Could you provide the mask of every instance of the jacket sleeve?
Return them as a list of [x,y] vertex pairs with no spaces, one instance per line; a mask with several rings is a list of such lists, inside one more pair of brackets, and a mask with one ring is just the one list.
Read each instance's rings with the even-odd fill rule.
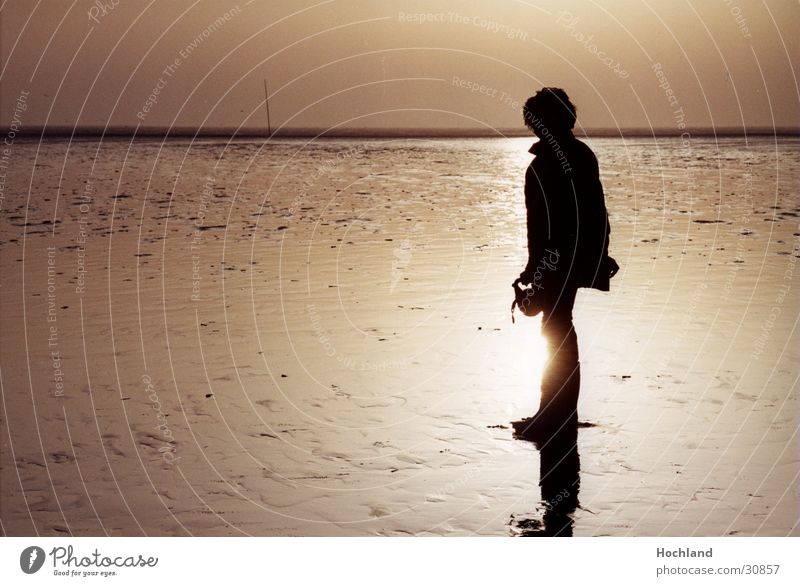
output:
[[587,211],[589,215],[587,225],[591,226],[590,234],[592,243],[595,248],[602,248],[602,257],[607,256],[610,236],[610,227],[608,215],[605,203],[604,191],[599,175],[599,169],[597,160],[593,153],[590,153],[590,171],[588,174],[589,183],[586,187],[589,205]]
[[528,267],[534,267],[546,246],[547,237],[547,214],[542,179],[532,164],[526,172],[525,191],[528,263]]
[[608,250],[611,230],[605,200],[603,187],[600,180],[597,159],[589,150],[590,155],[588,161],[586,177],[587,183],[583,186],[585,207],[582,211],[585,220],[581,222],[581,238],[584,243],[582,254],[586,262],[586,269],[585,281],[586,285],[604,291],[609,291],[609,275]]

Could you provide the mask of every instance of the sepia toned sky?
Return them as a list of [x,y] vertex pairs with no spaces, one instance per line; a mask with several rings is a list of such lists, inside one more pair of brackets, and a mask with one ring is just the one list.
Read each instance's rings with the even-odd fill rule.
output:
[[643,1],[539,0],[448,1],[384,0],[169,0],[6,0],[0,12],[2,65],[0,114],[4,128],[15,118],[24,127],[240,127],[265,127],[264,80],[269,80],[271,125],[283,128],[520,128],[522,101],[544,85],[564,87],[579,108],[579,123],[586,128],[689,128],[796,127],[800,116],[796,63],[800,50],[800,8],[795,0],[647,0]]

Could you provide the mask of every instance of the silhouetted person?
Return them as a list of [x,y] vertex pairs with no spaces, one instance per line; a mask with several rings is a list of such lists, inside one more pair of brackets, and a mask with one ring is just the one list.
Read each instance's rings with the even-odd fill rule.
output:
[[577,426],[577,405],[580,386],[580,368],[577,339],[572,320],[572,312],[578,288],[586,287],[609,291],[609,280],[619,269],[608,255],[609,225],[596,157],[588,146],[575,138],[572,132],[576,119],[576,109],[562,89],[545,88],[526,101],[523,110],[525,124],[539,139],[529,151],[535,156],[526,173],[525,196],[527,219],[528,264],[518,279],[521,283],[530,285],[531,300],[542,312],[542,334],[546,341],[549,353],[541,381],[541,397],[539,409],[533,417],[514,423],[516,435],[528,439],[543,439],[564,426]]
[[578,498],[580,483],[580,463],[577,445],[577,428],[566,426],[538,445],[540,452],[540,474],[541,500],[545,510],[541,522],[537,519],[516,518],[512,517],[512,524],[520,536],[529,537],[572,537],[574,522],[572,516],[579,503]]

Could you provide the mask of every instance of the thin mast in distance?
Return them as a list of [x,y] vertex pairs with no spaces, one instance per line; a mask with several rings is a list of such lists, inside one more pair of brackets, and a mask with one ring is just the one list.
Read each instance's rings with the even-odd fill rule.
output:
[[267,127],[268,137],[272,136],[269,107],[267,81],[265,77],[264,80],[265,104],[266,111]]

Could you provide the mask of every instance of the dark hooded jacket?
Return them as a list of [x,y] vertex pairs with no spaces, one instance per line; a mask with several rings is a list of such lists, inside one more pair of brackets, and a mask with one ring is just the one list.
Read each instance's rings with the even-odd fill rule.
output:
[[559,284],[568,283],[575,287],[587,287],[609,291],[608,248],[610,229],[596,157],[589,147],[569,133],[565,135],[545,137],[536,142],[529,151],[535,156],[526,173],[525,198],[527,213],[527,233],[529,260],[523,275],[531,277],[538,268],[548,267],[545,271],[553,276],[558,275]]

